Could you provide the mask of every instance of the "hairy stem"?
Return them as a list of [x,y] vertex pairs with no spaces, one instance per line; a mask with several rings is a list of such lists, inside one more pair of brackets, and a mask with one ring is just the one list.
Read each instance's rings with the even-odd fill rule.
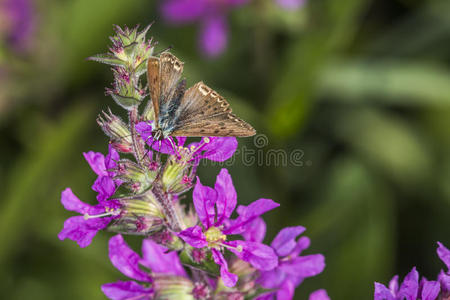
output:
[[173,204],[173,202],[163,190],[163,188],[158,178],[154,180],[152,191],[157,200],[161,205],[168,222],[171,230],[178,232],[182,230],[182,224],[179,216]]

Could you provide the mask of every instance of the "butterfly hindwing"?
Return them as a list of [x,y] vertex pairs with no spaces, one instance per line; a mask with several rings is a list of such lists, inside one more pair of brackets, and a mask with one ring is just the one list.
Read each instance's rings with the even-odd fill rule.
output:
[[185,125],[173,131],[172,136],[189,136],[193,137],[210,136],[218,136],[223,137],[232,136],[241,137],[252,136],[256,133],[252,126],[231,113],[223,113],[212,116],[208,116]]
[[233,115],[229,103],[215,91],[208,87],[202,81],[187,90],[181,100],[180,105],[177,111],[177,121],[172,134],[174,136],[251,136],[255,134],[255,130],[246,122]]
[[168,105],[170,101],[174,99],[177,88],[177,85],[181,77],[183,70],[183,63],[175,56],[169,52],[164,52],[159,56],[160,64],[160,68],[161,86],[160,84],[161,93],[159,103],[160,107],[164,105]]

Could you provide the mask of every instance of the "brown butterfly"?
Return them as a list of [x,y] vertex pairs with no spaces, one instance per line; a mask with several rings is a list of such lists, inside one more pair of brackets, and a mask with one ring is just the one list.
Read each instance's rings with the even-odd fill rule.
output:
[[175,56],[168,52],[164,52],[158,57],[151,57],[148,61],[147,72],[149,89],[154,111],[154,123],[152,135],[155,140],[161,140],[170,136],[186,136],[191,137],[218,136],[222,137],[229,136],[243,137],[255,135],[256,132],[253,127],[233,114],[228,102],[221,96],[202,82],[198,82],[193,86],[186,90],[186,84],[185,80],[180,80],[183,70],[183,63]]

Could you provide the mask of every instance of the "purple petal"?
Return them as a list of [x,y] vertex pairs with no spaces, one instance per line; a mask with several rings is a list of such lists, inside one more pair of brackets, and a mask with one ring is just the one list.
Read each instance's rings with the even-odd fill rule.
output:
[[202,16],[206,12],[207,6],[207,1],[203,0],[167,0],[162,3],[161,12],[165,19],[173,23],[181,23],[190,22],[196,20]]
[[[237,148],[238,144],[236,137],[208,137],[209,141],[205,146],[201,149],[203,153],[200,157],[213,161],[222,162],[227,160],[233,156]],[[205,138],[202,139],[205,140]]]
[[178,236],[193,247],[198,248],[203,248],[208,246],[208,244],[206,240],[206,236],[203,234],[202,229],[200,226],[196,226],[185,229],[178,234]]
[[297,244],[294,249],[290,254],[291,257],[295,257],[300,255],[305,249],[309,248],[310,244],[310,239],[307,237],[303,236],[298,239]]
[[447,295],[447,294],[450,295],[450,275],[446,274],[443,270],[441,270],[439,275],[438,276],[438,281],[439,281],[441,285],[441,289],[444,294]]
[[4,37],[11,46],[13,46],[15,51],[25,51],[30,45],[31,40],[30,39],[35,27],[35,18],[34,16],[35,12],[31,0],[6,0],[4,1],[0,1],[0,9],[2,16],[2,32]]
[[224,52],[227,44],[228,34],[227,24],[225,16],[221,15],[211,15],[204,19],[200,33],[199,41],[201,50],[208,56],[212,57],[216,57]]
[[178,256],[176,252],[167,252],[167,249],[165,247],[161,246],[153,241],[147,239],[143,241],[142,251],[143,259],[139,262],[153,272],[168,275],[173,275],[178,276],[187,277],[185,270],[182,266]]
[[304,0],[276,0],[277,4],[281,7],[286,10],[294,10],[298,9],[305,4],[306,1]]
[[216,181],[214,188],[217,193],[216,207],[217,209],[217,224],[222,224],[224,220],[229,218],[234,210],[236,206],[237,200],[237,195],[230,175],[227,169],[223,168],[218,175]]
[[140,259],[139,255],[132,250],[125,242],[122,236],[120,234],[111,238],[109,242],[109,257],[113,265],[120,271],[125,275],[131,278],[139,281],[148,282],[152,281],[150,276],[139,268],[139,263]]
[[390,293],[392,292],[382,284],[375,281],[374,286],[375,284],[374,300],[396,300],[394,296]]
[[330,299],[325,289],[319,289],[310,294],[309,299],[310,300],[330,300]]
[[312,255],[297,257],[288,261],[280,263],[279,268],[288,274],[298,278],[305,278],[315,276],[319,274],[324,270],[325,266],[325,257],[321,254],[314,254]]
[[259,218],[256,218],[251,222],[246,225],[244,231],[241,235],[243,236],[246,241],[257,242],[261,243],[264,239],[266,231],[266,224],[262,218],[258,217]]
[[107,227],[112,218],[98,218],[85,220],[83,216],[77,216],[67,219],[64,223],[64,227],[58,235],[59,240],[63,240],[67,238],[74,241],[78,243],[79,246],[83,248],[88,246],[92,241],[93,237],[97,234],[98,231],[103,229]]
[[440,290],[440,283],[436,281],[427,281],[424,277],[421,282],[421,290],[422,288],[421,296],[421,300],[435,300],[439,294]]
[[150,141],[149,139],[150,145],[154,150],[159,152],[165,154],[175,155],[175,151],[176,145],[175,140],[170,135],[169,137],[160,141]]
[[406,298],[406,300],[416,300],[418,293],[419,285],[418,283],[419,275],[415,267],[411,270],[411,271],[405,278],[401,285],[397,296],[399,299],[403,299],[402,297]]
[[285,280],[281,286],[278,290],[276,294],[277,294],[277,299],[289,300],[293,299],[294,294],[295,290],[295,285],[289,280]]
[[140,122],[135,125],[135,129],[137,133],[141,136],[141,138],[145,141],[152,137],[153,126],[152,125],[153,122]]
[[199,178],[197,176],[197,182],[194,188],[193,195],[193,200],[196,211],[200,220],[207,230],[214,223],[215,211],[214,207],[217,197],[217,192],[213,189],[207,186],[202,185]]
[[271,244],[271,246],[276,252],[278,256],[286,256],[290,254],[294,249],[297,245],[296,239],[298,235],[302,234],[306,229],[300,225],[295,227],[288,227],[281,230],[274,239]]
[[397,295],[399,287],[398,278],[400,277],[397,275],[395,275],[391,280],[389,283],[389,290],[391,291],[392,295]]
[[105,157],[102,153],[90,151],[88,152],[83,154],[86,160],[90,166],[93,171],[99,176],[108,176],[105,165]]
[[96,196],[97,199],[100,203],[107,200],[108,199],[115,193],[116,188],[116,184],[112,178],[108,176],[99,176],[94,183],[92,187],[92,189],[98,193],[97,198]]
[[241,247],[242,251],[230,249],[233,253],[241,259],[250,263],[254,267],[259,270],[267,271],[274,269],[278,264],[278,258],[273,249],[266,245],[260,243],[236,240],[236,241],[225,242],[226,244],[236,248]]
[[238,234],[242,233],[245,229],[245,225],[251,222],[262,214],[279,206],[279,204],[269,199],[260,199],[255,201],[246,207],[242,208],[240,216],[236,220],[232,220],[224,231],[223,230],[224,234]]
[[257,280],[256,282],[265,288],[270,289],[274,289],[280,287],[286,278],[286,273],[281,270],[282,269],[276,268],[275,269],[268,271],[259,271],[260,275]]
[[110,143],[107,156],[105,158],[105,166],[107,173],[109,176],[113,176],[115,175],[114,172],[109,171],[107,170],[113,169],[117,167],[117,161],[120,160],[120,157],[118,153]]
[[88,211],[94,207],[83,202],[77,197],[75,196],[70,188],[66,188],[61,194],[61,202],[65,209],[71,211],[77,212],[81,214],[84,214],[90,212]]
[[448,270],[450,271],[450,250],[443,245],[442,243],[438,242],[437,241],[438,245],[437,253],[439,257],[446,265]]
[[101,288],[102,292],[110,299],[115,300],[139,299],[140,300],[148,300],[152,299],[153,293],[153,289],[144,287],[137,283],[133,281],[118,281],[114,283],[103,284]]
[[228,269],[228,265],[225,259],[221,253],[217,250],[213,249],[211,250],[213,258],[216,264],[220,265],[220,270],[221,278],[225,286],[229,287],[233,287],[236,283],[238,279],[238,276],[229,272]]

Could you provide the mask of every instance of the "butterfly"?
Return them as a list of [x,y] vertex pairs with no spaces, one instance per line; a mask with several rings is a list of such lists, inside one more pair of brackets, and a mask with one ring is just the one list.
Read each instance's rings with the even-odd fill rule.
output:
[[147,64],[147,74],[150,97],[153,105],[154,117],[152,136],[154,140],[162,140],[170,136],[201,137],[213,136],[224,137],[232,136],[239,137],[253,136],[257,133],[253,127],[233,114],[229,103],[215,91],[201,81],[186,90],[186,81],[181,79],[184,64],[177,57],[169,52],[164,52],[158,57],[149,57]]

